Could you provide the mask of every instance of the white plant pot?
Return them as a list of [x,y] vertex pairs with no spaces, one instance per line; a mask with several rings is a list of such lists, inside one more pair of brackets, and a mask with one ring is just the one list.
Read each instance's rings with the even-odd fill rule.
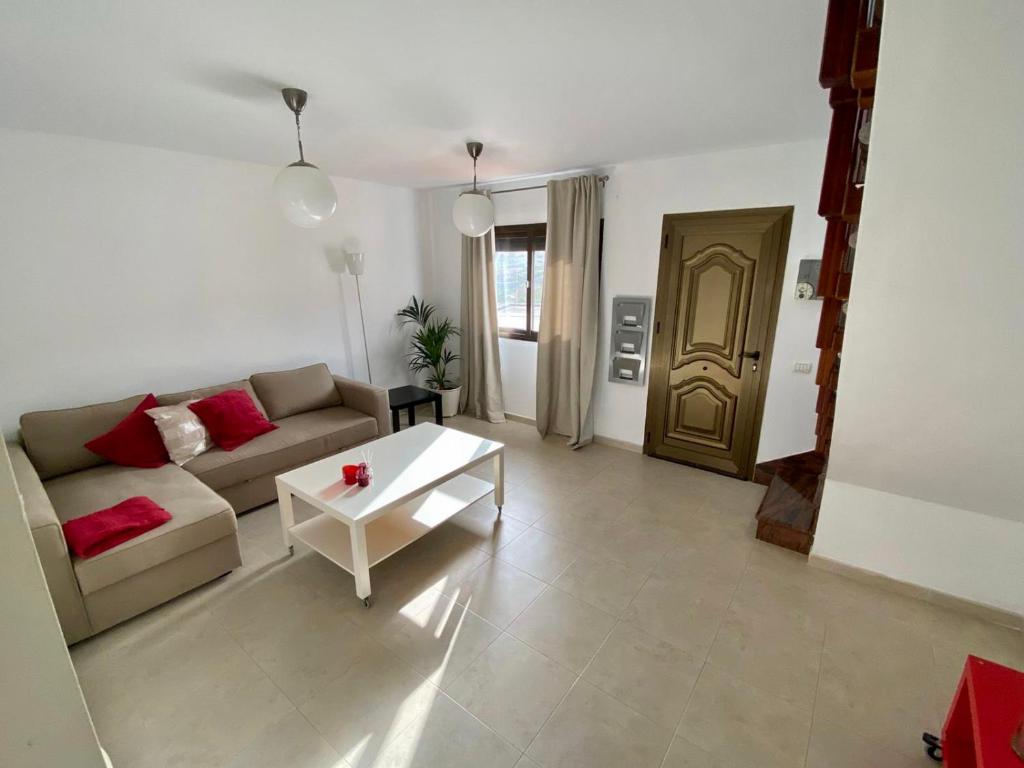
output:
[[444,418],[450,418],[456,416],[458,413],[461,390],[461,386],[450,389],[432,390],[440,393],[442,401],[442,414]]

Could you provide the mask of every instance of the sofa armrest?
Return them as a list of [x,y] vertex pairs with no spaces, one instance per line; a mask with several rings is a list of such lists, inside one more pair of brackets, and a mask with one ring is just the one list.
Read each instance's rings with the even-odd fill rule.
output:
[[18,488],[23,500],[25,512],[29,527],[33,531],[53,524],[59,528],[61,524],[45,490],[38,474],[21,445],[16,443],[7,443],[7,448]]
[[71,644],[91,635],[92,631],[59,519],[37,472],[20,444],[8,442],[7,447],[14,476],[48,587],[67,643]]
[[378,428],[378,435],[382,437],[391,433],[391,425],[389,408],[388,391],[384,388],[334,375],[335,384],[345,406],[364,413],[376,419]]

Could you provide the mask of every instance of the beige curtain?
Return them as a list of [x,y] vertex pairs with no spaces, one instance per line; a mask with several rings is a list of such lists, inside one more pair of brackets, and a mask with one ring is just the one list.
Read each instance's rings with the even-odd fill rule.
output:
[[494,423],[501,423],[505,421],[499,352],[494,262],[494,229],[480,237],[462,236],[461,318],[461,380],[460,411]]
[[544,277],[538,345],[537,388],[537,427],[542,436],[552,432],[569,437],[569,445],[577,449],[593,440],[592,396],[594,387],[598,336],[599,279],[600,186],[597,175],[547,182],[548,209]]

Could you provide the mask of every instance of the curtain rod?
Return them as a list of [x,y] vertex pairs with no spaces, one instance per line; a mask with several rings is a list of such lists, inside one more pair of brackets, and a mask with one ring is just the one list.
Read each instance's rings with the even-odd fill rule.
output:
[[[544,185],[540,185],[491,191],[490,194],[493,195],[514,192],[543,189],[546,189],[546,184]],[[606,175],[598,177],[598,180],[601,185],[605,185],[609,178],[609,176]]]

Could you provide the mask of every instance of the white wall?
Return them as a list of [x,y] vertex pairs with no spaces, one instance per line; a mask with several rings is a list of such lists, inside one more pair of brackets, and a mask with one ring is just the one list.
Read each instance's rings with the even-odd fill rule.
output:
[[1019,144],[1024,133],[1024,62],[1019,53],[1024,34],[1024,6],[1017,0],[981,0],[972,4],[907,0],[886,5],[870,153],[844,348],[827,486],[814,545],[814,554],[1024,614],[1024,409],[1021,405],[1024,262],[1024,155]]
[[3,543],[3,555],[0,559],[0,612],[0,679],[2,683],[0,705],[0,765],[22,768],[51,768],[55,766],[74,766],[84,768],[102,768],[105,764],[54,609],[25,516],[5,445],[0,440],[0,539]]
[[[815,337],[821,303],[793,299],[799,259],[820,257],[825,225],[816,212],[825,148],[824,139],[811,141],[617,165],[604,170],[610,177],[604,196],[604,247],[602,281],[602,314],[595,410],[595,431],[599,435],[634,444],[642,444],[646,410],[646,388],[607,382],[611,299],[616,295],[655,295],[663,214],[741,208],[793,205],[795,210],[758,456],[761,461],[813,449],[816,393],[813,374],[794,374],[793,362],[816,362]],[[459,236],[451,222],[451,205],[458,191],[444,188],[427,192],[432,223],[432,292],[454,317],[458,317],[459,287]],[[536,353],[533,343],[501,340],[501,352],[507,411],[534,418]],[[546,221],[546,196],[543,190],[495,196],[497,224]],[[543,182],[527,180],[506,186],[527,186]]]
[[393,313],[423,286],[414,191],[336,177],[340,209],[321,230],[303,230],[285,222],[269,194],[277,168],[154,149],[68,137],[2,131],[0,141],[0,315],[3,402],[0,406],[0,426],[10,435],[20,414],[28,410],[84,404],[152,390],[158,393],[242,378],[258,370],[274,370],[324,359],[337,373],[365,378],[365,365],[353,277],[334,273],[329,263],[345,249],[366,252],[367,269],[362,286],[375,383],[406,383],[404,335],[395,326]]

